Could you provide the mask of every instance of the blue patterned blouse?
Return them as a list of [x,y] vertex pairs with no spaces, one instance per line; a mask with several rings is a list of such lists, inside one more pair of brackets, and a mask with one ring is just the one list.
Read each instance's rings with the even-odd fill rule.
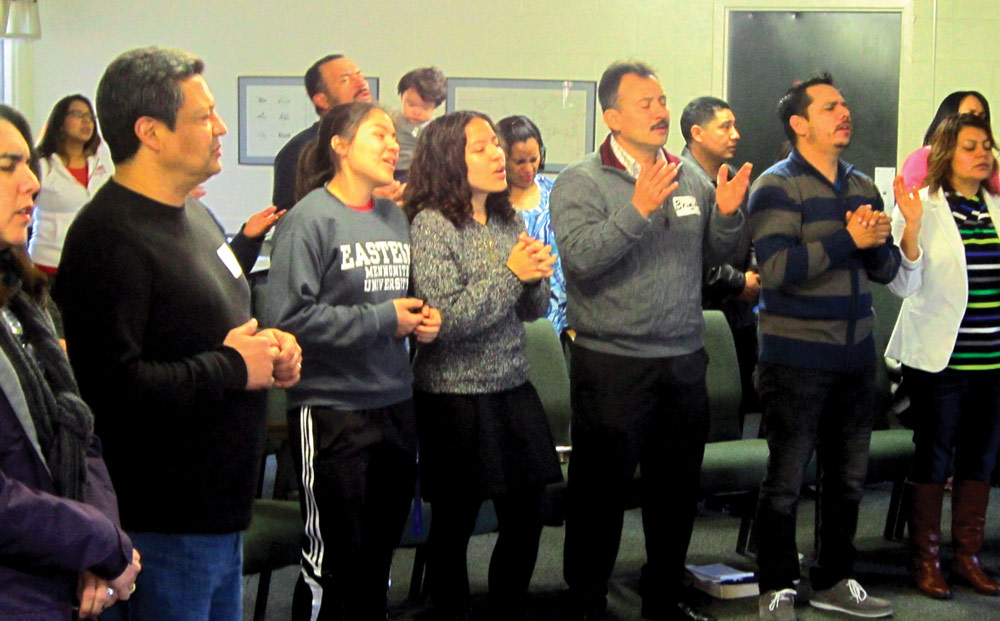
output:
[[550,302],[546,316],[553,324],[557,334],[561,334],[567,327],[566,312],[566,296],[565,281],[561,265],[561,260],[558,256],[558,249],[551,225],[549,206],[549,198],[554,183],[553,179],[541,174],[537,174],[535,180],[540,190],[540,200],[538,205],[533,209],[520,212],[525,220],[526,230],[530,236],[552,246],[552,251],[557,257],[554,267],[554,273],[550,280]]

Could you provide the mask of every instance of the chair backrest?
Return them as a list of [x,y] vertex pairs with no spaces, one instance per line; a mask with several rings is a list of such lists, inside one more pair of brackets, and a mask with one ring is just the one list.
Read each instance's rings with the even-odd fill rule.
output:
[[526,342],[525,353],[530,366],[529,377],[539,395],[548,418],[557,449],[570,447],[570,425],[571,415],[569,378],[560,340],[550,320],[543,318],[532,322],[525,322]]
[[872,306],[874,314],[874,325],[873,334],[876,352],[875,380],[877,397],[875,414],[875,429],[884,428],[889,424],[888,413],[893,401],[892,390],[892,381],[884,354],[900,311],[902,299],[891,292],[887,286],[876,283],[871,283]]
[[704,310],[703,314],[706,324],[704,336],[704,345],[709,357],[706,379],[709,401],[709,410],[710,424],[708,442],[736,440],[743,438],[739,423],[739,408],[742,396],[740,372],[734,343],[730,327],[723,313],[717,310]]

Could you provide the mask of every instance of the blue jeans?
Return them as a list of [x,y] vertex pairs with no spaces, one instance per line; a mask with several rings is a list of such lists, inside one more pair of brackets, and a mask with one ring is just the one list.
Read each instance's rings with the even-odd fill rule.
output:
[[944,483],[951,472],[952,456],[954,452],[954,476],[958,480],[990,481],[1000,443],[1000,374],[991,372],[965,372],[945,369],[935,374],[904,366],[903,372],[913,414],[915,453],[910,479],[919,483]]
[[817,562],[810,572],[813,590],[824,590],[851,575],[855,553],[853,542],[867,469],[875,397],[874,368],[858,373],[841,373],[766,363],[758,365],[758,390],[764,413],[769,454],[766,475],[761,487],[756,519],[761,592],[793,587],[793,581],[800,577],[795,535],[797,505],[806,469],[815,448],[821,472],[819,550]]
[[142,569],[136,581],[136,589],[129,601],[117,604],[99,617],[104,621],[242,621],[242,532],[220,535],[128,532],[135,548],[140,550]]

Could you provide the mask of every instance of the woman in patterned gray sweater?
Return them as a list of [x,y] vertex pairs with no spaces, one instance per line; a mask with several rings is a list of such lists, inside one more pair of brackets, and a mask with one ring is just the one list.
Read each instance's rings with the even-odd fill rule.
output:
[[435,120],[424,130],[411,167],[405,205],[412,219],[412,269],[416,295],[441,311],[442,323],[437,341],[419,349],[414,362],[415,400],[424,494],[432,504],[431,559],[431,594],[437,619],[465,619],[470,602],[465,552],[483,499],[494,499],[500,534],[489,566],[489,611],[499,619],[522,619],[528,587],[535,563],[542,524],[541,501],[545,484],[562,479],[547,421],[536,391],[529,382],[522,322],[543,316],[548,307],[548,282],[554,260],[550,247],[527,235],[508,198],[504,156],[491,121],[480,113],[458,111]]

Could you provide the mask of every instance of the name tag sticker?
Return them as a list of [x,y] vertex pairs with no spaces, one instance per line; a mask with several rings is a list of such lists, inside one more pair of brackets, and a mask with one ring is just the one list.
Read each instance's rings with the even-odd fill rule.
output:
[[217,254],[226,267],[229,269],[234,278],[239,278],[242,274],[242,270],[233,252],[227,243],[223,243],[217,250]]
[[676,196],[671,198],[676,216],[681,217],[693,215],[700,215],[700,208],[694,196]]

